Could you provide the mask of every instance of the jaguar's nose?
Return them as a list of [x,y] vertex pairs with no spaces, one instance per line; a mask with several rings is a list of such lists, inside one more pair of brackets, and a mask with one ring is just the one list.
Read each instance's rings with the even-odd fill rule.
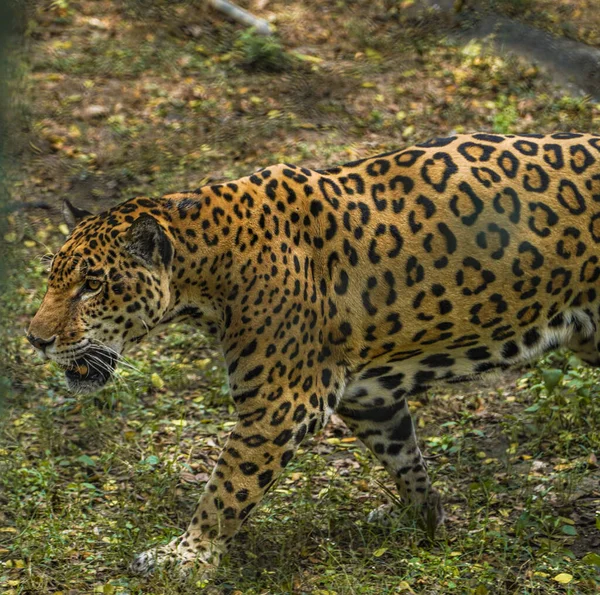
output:
[[56,339],[56,335],[55,335],[49,339],[45,339],[37,337],[32,334],[30,332],[27,336],[28,341],[35,347],[43,352],[48,347],[54,343]]

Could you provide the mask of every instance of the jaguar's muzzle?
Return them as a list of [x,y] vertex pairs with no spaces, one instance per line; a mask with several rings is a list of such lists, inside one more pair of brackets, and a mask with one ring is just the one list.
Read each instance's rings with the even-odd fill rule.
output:
[[116,355],[107,350],[100,347],[91,347],[67,366],[63,366],[68,389],[73,392],[92,392],[104,386],[110,379],[113,375],[117,364],[117,359]]

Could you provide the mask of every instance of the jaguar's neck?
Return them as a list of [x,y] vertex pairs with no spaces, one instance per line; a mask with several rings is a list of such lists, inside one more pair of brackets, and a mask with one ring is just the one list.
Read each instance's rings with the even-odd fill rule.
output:
[[[202,187],[198,191],[170,194],[159,199],[162,223],[169,235],[174,248],[169,316],[176,320],[190,319],[221,338],[244,307],[244,296],[255,284],[268,281],[268,274],[257,272],[276,268],[279,262],[288,258],[281,253],[290,250],[293,242],[287,247],[279,239],[276,246],[273,241],[278,237],[285,222],[285,216],[278,205],[280,190],[273,192],[279,176],[275,170],[282,166],[275,166],[246,178],[227,183]],[[291,208],[299,213],[305,207],[301,196]]]

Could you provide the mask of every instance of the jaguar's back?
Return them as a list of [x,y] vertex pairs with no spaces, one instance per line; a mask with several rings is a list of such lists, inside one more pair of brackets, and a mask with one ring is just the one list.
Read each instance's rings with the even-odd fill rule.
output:
[[[481,134],[438,139],[411,149],[332,169],[319,183],[324,199],[312,199],[313,226],[322,228],[323,247],[314,252],[328,282],[329,298],[335,312],[327,321],[328,340],[343,347],[344,356],[357,368],[376,360],[410,363],[415,372],[406,376],[404,387],[415,393],[426,380],[462,376],[521,361],[565,341],[574,332],[589,337],[596,328],[600,246],[600,137],[566,134],[541,137],[505,137]],[[598,361],[595,348],[591,362]],[[313,242],[320,240],[313,231]]]

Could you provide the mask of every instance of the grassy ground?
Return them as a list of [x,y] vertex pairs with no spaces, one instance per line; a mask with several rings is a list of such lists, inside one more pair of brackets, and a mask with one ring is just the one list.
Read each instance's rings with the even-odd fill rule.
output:
[[[56,210],[63,195],[84,207],[101,210],[137,193],[157,194],[243,174],[280,160],[322,167],[453,131],[531,132],[557,130],[600,130],[600,108],[585,99],[569,97],[531,64],[481,54],[479,47],[457,48],[444,39],[448,24],[442,17],[399,23],[395,2],[258,1],[244,4],[262,16],[276,15],[280,42],[265,44],[204,8],[190,4],[55,0],[32,12],[28,28],[28,49],[20,66],[27,74],[17,83],[13,137],[19,158],[12,185],[14,200],[45,201]],[[422,445],[430,458],[435,482],[447,501],[448,524],[433,544],[411,522],[389,529],[368,526],[365,514],[385,499],[386,476],[336,419],[322,435],[310,442],[240,536],[208,592],[233,594],[468,593],[511,594],[596,593],[600,587],[600,474],[596,457],[600,451],[600,408],[597,373],[558,353],[532,369],[458,391],[427,395],[413,404]],[[217,352],[207,340],[181,327],[130,356],[136,369],[122,369],[117,382],[93,398],[75,399],[66,393],[58,369],[35,362],[22,334],[43,293],[44,273],[39,256],[60,246],[65,232],[53,210],[47,216],[10,215],[11,230],[5,238],[14,287],[0,298],[5,369],[0,380],[9,393],[0,420],[0,594],[167,594],[199,592],[196,578],[182,586],[163,576],[141,581],[126,573],[132,554],[178,534],[185,525],[234,418]],[[573,25],[592,22],[573,11]]]

